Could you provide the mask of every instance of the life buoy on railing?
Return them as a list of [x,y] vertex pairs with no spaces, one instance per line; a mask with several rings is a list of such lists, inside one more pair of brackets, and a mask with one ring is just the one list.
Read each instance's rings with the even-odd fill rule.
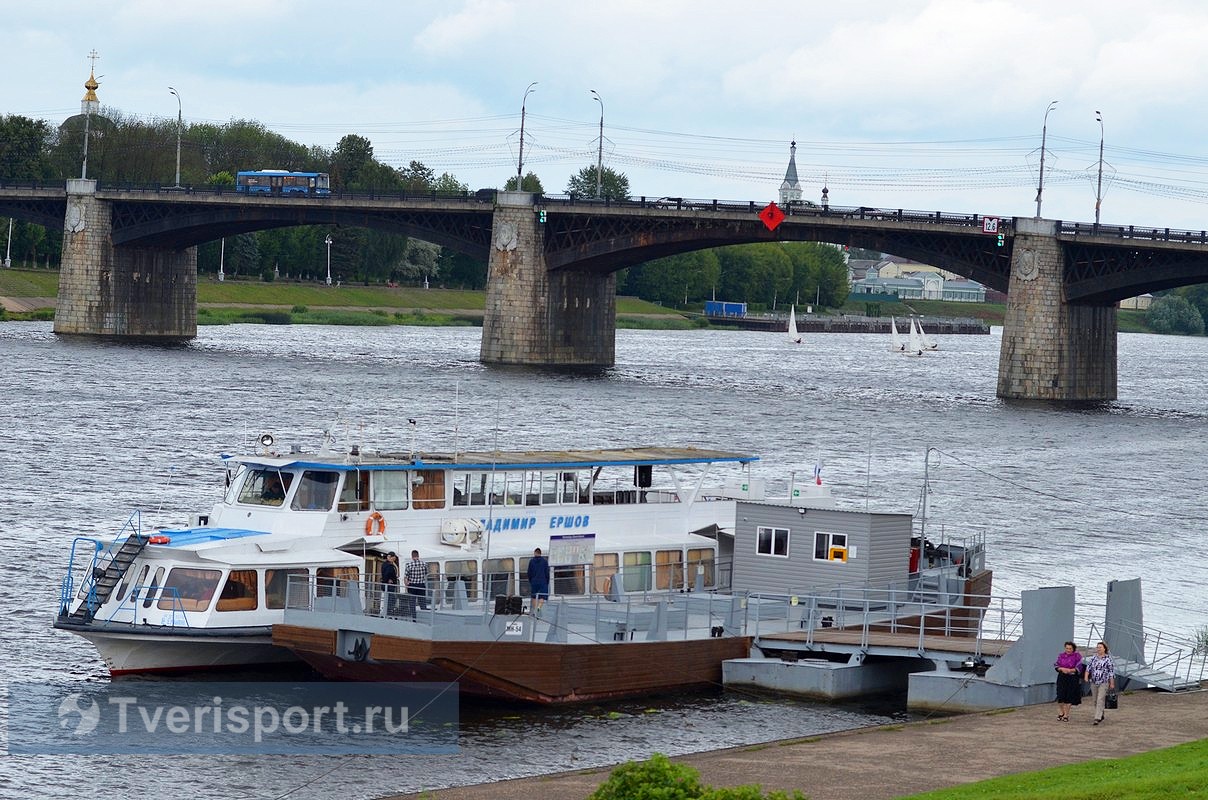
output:
[[166,544],[170,543],[171,539],[170,537],[162,535],[157,535],[149,537],[148,542],[150,544]]
[[379,535],[384,536],[386,531],[386,522],[384,516],[379,512],[375,510],[367,519],[365,525],[365,536]]

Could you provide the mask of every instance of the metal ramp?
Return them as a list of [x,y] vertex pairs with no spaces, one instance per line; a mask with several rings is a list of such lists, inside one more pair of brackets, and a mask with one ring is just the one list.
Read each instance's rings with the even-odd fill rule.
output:
[[150,537],[139,533],[132,533],[124,539],[103,568],[99,565],[103,557],[103,553],[99,551],[94,558],[91,571],[84,577],[82,588],[85,599],[74,611],[65,616],[68,621],[82,623],[91,622],[96,612],[109,598],[130,567],[149,542]]
[[[1134,661],[1122,659],[1113,659],[1115,664],[1117,677],[1150,685],[1169,692],[1175,692],[1197,690],[1201,689],[1201,680],[1193,677],[1186,673],[1169,672]],[[1201,675],[1205,672],[1201,658],[1198,670]]]

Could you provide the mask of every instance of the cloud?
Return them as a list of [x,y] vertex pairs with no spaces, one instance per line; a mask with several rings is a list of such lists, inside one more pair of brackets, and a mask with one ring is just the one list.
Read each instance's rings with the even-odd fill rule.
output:
[[489,44],[491,52],[506,58],[507,47],[500,47],[512,32],[517,12],[514,4],[503,0],[470,0],[461,10],[438,17],[411,38],[414,45],[427,54],[453,58],[481,43]]

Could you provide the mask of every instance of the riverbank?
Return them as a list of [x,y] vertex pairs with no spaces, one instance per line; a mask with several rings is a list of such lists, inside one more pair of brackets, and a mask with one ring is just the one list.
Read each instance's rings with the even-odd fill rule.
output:
[[[758,784],[765,790],[801,790],[812,800],[884,800],[972,783],[990,778],[1094,760],[1118,758],[1208,738],[1208,690],[1177,694],[1144,690],[1122,694],[1119,709],[1109,713],[1104,725],[1091,726],[1092,708],[1085,704],[1075,709],[1068,724],[1057,721],[1053,703],[866,728],[807,738],[695,754],[672,759],[698,769],[703,783],[715,786]],[[428,800],[584,800],[609,776],[609,768],[562,773],[397,796]]]

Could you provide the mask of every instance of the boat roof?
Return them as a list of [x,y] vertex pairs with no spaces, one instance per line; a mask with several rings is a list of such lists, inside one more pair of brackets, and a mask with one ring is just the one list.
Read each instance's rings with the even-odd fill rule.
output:
[[165,529],[154,532],[152,536],[163,536],[168,537],[170,541],[159,546],[176,547],[194,547],[198,545],[216,542],[227,542],[253,536],[267,536],[270,532],[258,530],[210,527],[196,527],[181,529]]
[[251,456],[223,454],[222,459],[242,463],[273,467],[316,468],[339,470],[371,469],[402,470],[436,469],[453,467],[466,470],[497,470],[518,467],[526,469],[567,469],[605,466],[688,465],[722,463],[749,463],[759,460],[757,456],[733,452],[689,447],[658,447],[644,446],[619,449],[507,451],[460,451],[453,453],[378,452],[364,448],[346,454],[324,453],[315,454],[293,453],[286,455],[271,453]]

